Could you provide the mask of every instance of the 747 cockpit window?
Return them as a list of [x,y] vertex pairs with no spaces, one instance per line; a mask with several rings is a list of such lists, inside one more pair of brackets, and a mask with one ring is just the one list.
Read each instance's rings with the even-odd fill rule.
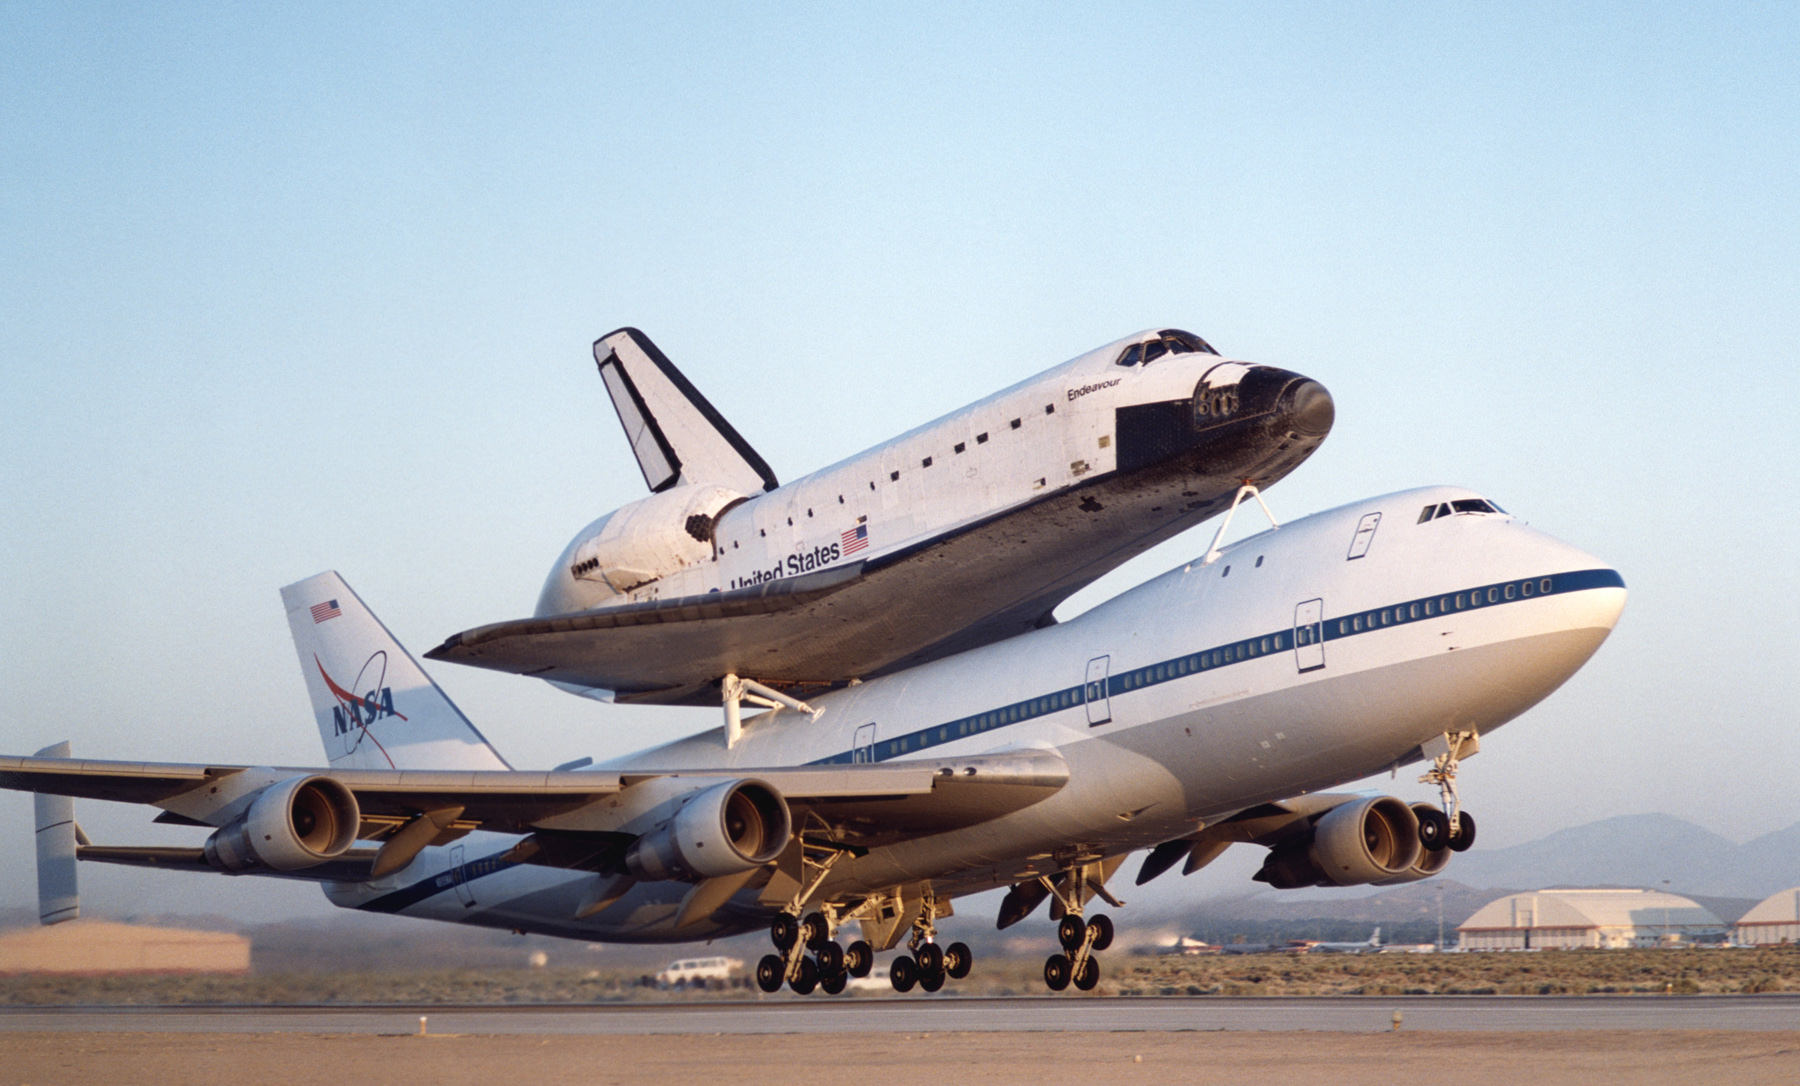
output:
[[1428,505],[1423,509],[1417,523],[1421,523],[1455,514],[1505,514],[1504,510],[1496,504],[1484,499],[1477,498],[1456,500],[1451,502]]
[[1158,338],[1132,345],[1123,352],[1117,361],[1119,366],[1134,366],[1141,363],[1148,364],[1166,355],[1189,353],[1207,353],[1217,356],[1218,352],[1198,336],[1178,329],[1164,329],[1158,333]]

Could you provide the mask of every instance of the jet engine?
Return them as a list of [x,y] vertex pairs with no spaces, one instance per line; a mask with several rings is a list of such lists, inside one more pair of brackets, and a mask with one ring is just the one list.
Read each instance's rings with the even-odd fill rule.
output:
[[1347,886],[1376,883],[1404,876],[1413,868],[1422,849],[1419,841],[1417,816],[1402,800],[1385,796],[1355,800],[1335,806],[1318,819],[1308,833],[1274,847],[1255,879],[1278,889],[1331,885]]
[[725,782],[693,793],[672,817],[638,838],[627,850],[624,863],[628,871],[639,879],[691,881],[740,873],[774,860],[785,849],[792,832],[791,816],[785,801],[773,787],[755,779]]
[[298,777],[270,786],[259,793],[243,816],[211,835],[202,847],[208,865],[232,873],[261,868],[287,872],[317,865],[344,853],[355,842],[360,822],[360,810],[353,793],[339,781],[325,776]]
[[[1446,868],[1453,850],[1447,846],[1434,850],[1421,847],[1413,864],[1402,874],[1378,881],[1375,885],[1395,885],[1417,881],[1437,875]],[[1426,812],[1442,817],[1442,812],[1437,808],[1428,804],[1413,804],[1412,809],[1418,818]]]

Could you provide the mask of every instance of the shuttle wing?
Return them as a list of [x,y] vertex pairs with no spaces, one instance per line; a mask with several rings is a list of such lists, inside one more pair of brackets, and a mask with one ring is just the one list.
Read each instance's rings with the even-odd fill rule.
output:
[[766,462],[641,331],[628,327],[608,334],[594,344],[594,355],[603,381],[650,491],[660,492],[680,484],[715,484],[748,494],[774,490],[780,484]]

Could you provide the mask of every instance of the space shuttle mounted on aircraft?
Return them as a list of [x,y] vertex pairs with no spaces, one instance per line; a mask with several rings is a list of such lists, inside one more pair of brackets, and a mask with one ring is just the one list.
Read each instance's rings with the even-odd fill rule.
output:
[[[0,760],[0,787],[36,792],[39,909],[46,924],[78,915],[75,868],[84,861],[316,881],[337,906],[594,941],[679,942],[766,929],[774,946],[755,971],[763,990],[840,993],[888,950],[893,987],[935,991],[971,969],[967,944],[939,945],[939,926],[970,895],[1004,888],[996,923],[1008,928],[1050,901],[1060,947],[1043,966],[1048,987],[1093,989],[1115,929],[1095,901],[1121,908],[1115,876],[1132,851],[1146,851],[1136,882],[1203,867],[1235,843],[1268,849],[1257,879],[1277,888],[1395,884],[1434,876],[1474,841],[1475,823],[1459,797],[1458,768],[1494,731],[1550,695],[1600,648],[1625,606],[1624,579],[1601,560],[1522,523],[1480,493],[1438,485],[1363,499],[1221,545],[1061,624],[1048,621],[1056,602],[1122,560],[1281,477],[1315,448],[1331,424],[1331,399],[1307,377],[1223,359],[1187,332],[1147,332],[1082,357],[873,450],[780,488],[764,463],[639,333],[603,337],[595,354],[653,496],[582,531],[553,570],[535,618],[464,632],[432,654],[652,703],[724,702],[723,726],[596,765],[587,757],[547,771],[513,769],[336,573],[320,573],[281,590],[327,763],[317,767],[122,762],[74,758],[66,742]],[[73,797],[154,805],[159,821],[211,831],[194,847],[94,844],[76,827]],[[1440,803],[1338,789],[1419,762]],[[772,710],[745,722],[734,711],[748,690]]]
[[1199,337],[1176,329],[1151,330],[1101,347],[841,462],[781,486],[768,465],[641,331],[626,327],[596,341],[593,356],[652,496],[594,520],[573,539],[550,571],[534,617],[479,627],[453,636],[426,657],[538,677],[603,699],[664,704],[720,704],[722,682],[735,675],[802,694],[898,671],[1048,625],[1058,603],[1118,565],[1230,506],[1246,482],[1263,488],[1283,478],[1320,446],[1334,419],[1333,401],[1320,383],[1283,369],[1227,360]]

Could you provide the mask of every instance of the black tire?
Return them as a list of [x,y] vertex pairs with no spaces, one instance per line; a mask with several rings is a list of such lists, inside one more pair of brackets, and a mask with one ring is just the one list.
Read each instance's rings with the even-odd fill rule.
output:
[[800,935],[805,941],[808,949],[818,951],[824,943],[830,940],[830,927],[824,916],[817,911],[807,915],[800,923]]
[[1450,845],[1449,820],[1443,812],[1435,808],[1421,806],[1415,809],[1419,824],[1418,834],[1421,846],[1428,851],[1437,853]]
[[1046,960],[1043,973],[1045,982],[1050,990],[1060,992],[1067,988],[1071,979],[1072,964],[1069,958],[1061,954],[1054,954]]
[[822,976],[828,977],[845,972],[845,952],[841,945],[832,941],[826,941],[817,948],[817,963]]
[[799,928],[797,921],[791,914],[780,913],[771,921],[770,936],[773,943],[778,950],[785,951],[792,948],[798,938]]
[[943,987],[946,981],[946,974],[940,970],[933,972],[921,972],[918,983],[921,989],[929,993],[935,993]]
[[818,985],[821,976],[817,965],[811,957],[802,957],[797,974],[789,983],[792,990],[801,995],[810,995]]
[[851,943],[845,951],[844,960],[845,969],[850,976],[859,978],[868,976],[874,964],[873,949],[869,943],[860,939]]
[[950,978],[959,980],[967,977],[972,969],[973,959],[972,951],[966,943],[954,942],[944,950],[944,963],[945,971]]
[[756,969],[756,983],[763,992],[772,993],[779,991],[784,981],[785,967],[784,959],[777,955],[771,954],[763,957],[759,962]]
[[1090,945],[1090,951],[1102,951],[1108,949],[1112,944],[1115,932],[1113,923],[1107,915],[1102,914],[1095,917],[1088,923],[1093,935]]
[[940,974],[944,972],[944,955],[942,949],[935,944],[927,943],[920,946],[916,953],[916,959],[921,976],[927,976],[935,973]]
[[838,995],[843,993],[847,986],[849,978],[848,973],[840,972],[833,974],[829,974],[822,978],[819,985],[821,991],[828,995]]
[[1072,952],[1080,946],[1086,934],[1086,925],[1081,917],[1069,914],[1063,917],[1058,926],[1058,940],[1064,950]]
[[1467,851],[1474,843],[1476,835],[1476,827],[1474,818],[1466,811],[1458,811],[1458,832],[1456,836],[1450,839],[1448,846],[1452,851],[1459,852]]
[[1097,985],[1100,978],[1100,970],[1097,958],[1089,956],[1083,964],[1081,969],[1073,978],[1074,985],[1081,991],[1092,991]]
[[909,955],[899,955],[890,964],[890,982],[895,991],[902,993],[909,992],[918,981],[919,973],[916,962]]

